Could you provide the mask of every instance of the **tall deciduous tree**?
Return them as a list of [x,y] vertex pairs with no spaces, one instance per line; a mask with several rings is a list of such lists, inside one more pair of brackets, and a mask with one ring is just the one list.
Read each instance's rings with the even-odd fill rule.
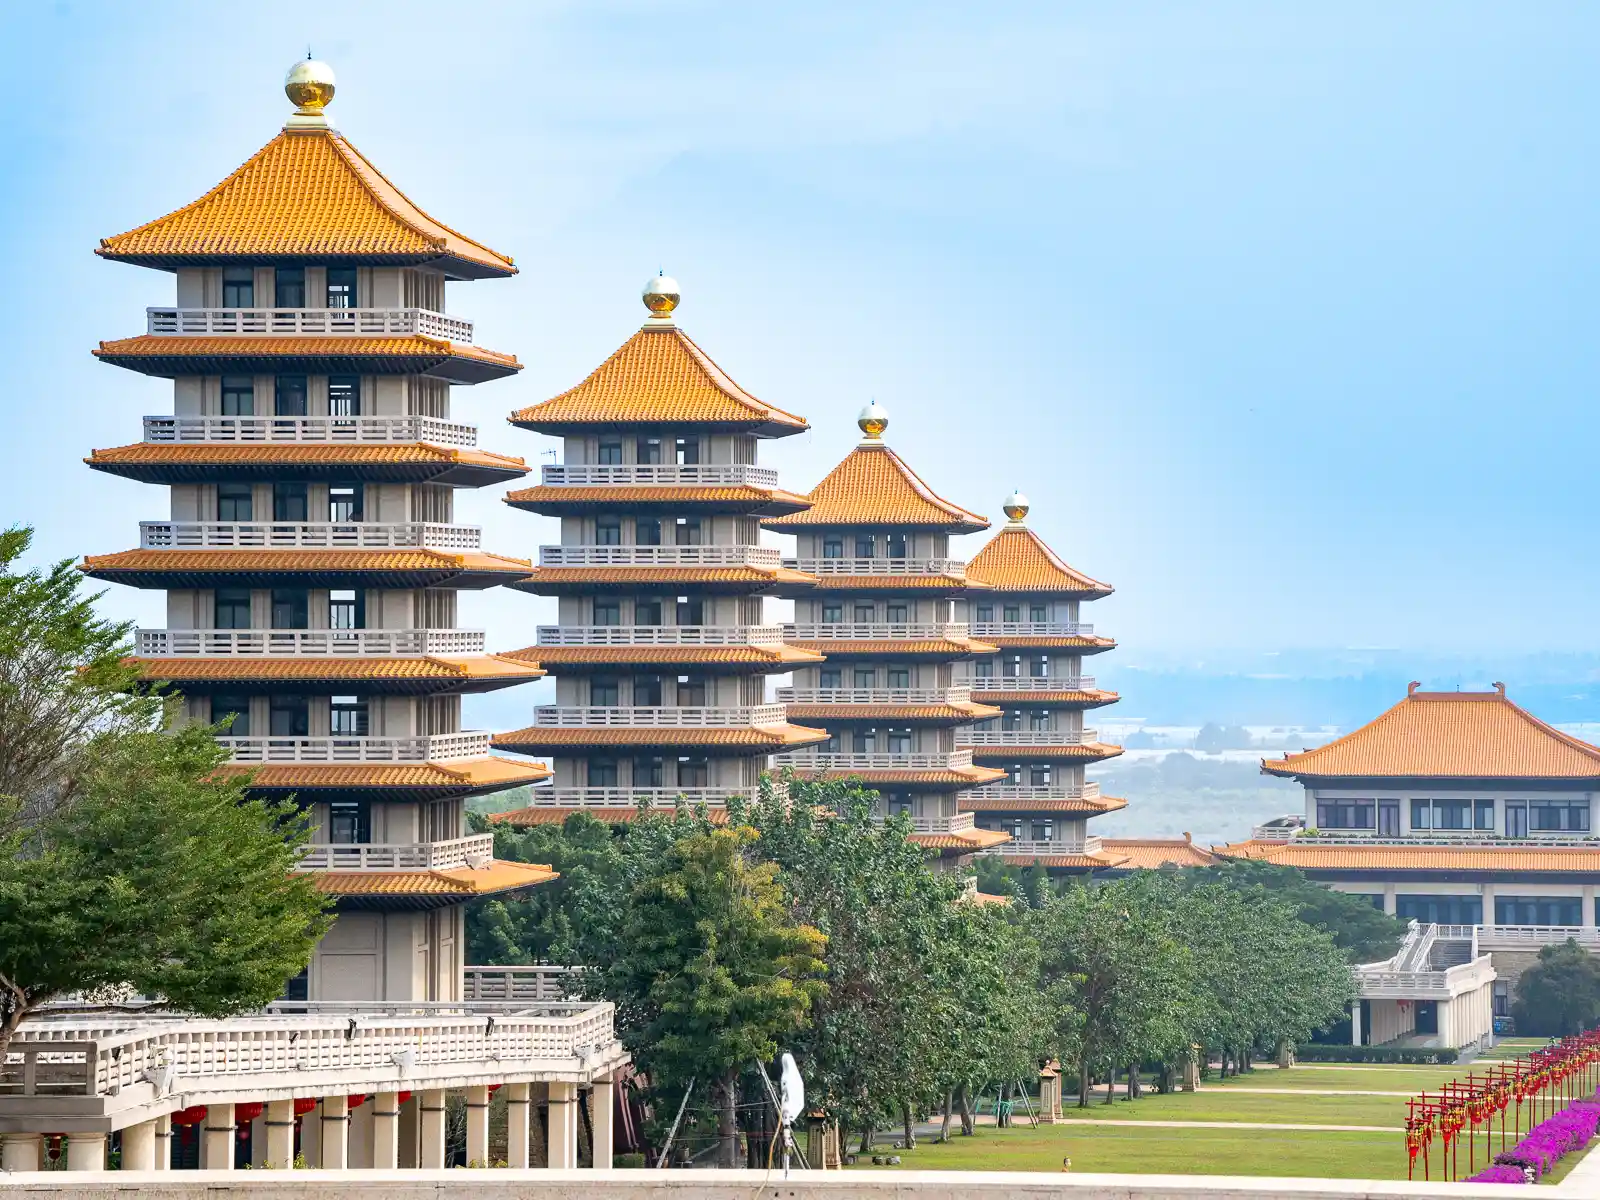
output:
[[1518,1033],[1542,1036],[1565,1036],[1600,1024],[1600,960],[1570,939],[1562,944],[1543,947],[1536,962],[1518,977],[1513,999],[1512,1013]]

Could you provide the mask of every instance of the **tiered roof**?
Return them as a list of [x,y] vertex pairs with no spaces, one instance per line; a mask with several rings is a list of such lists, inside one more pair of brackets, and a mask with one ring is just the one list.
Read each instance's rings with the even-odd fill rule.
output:
[[379,793],[390,799],[472,796],[540,782],[550,777],[552,771],[540,764],[491,756],[485,758],[413,763],[339,763],[225,764],[218,769],[220,774],[248,776],[252,788],[268,791],[305,793],[316,791]]
[[968,575],[998,592],[1095,598],[1112,594],[1112,586],[1093,579],[1066,564],[1041,538],[1025,525],[1013,522],[1001,529],[968,564]]
[[1127,800],[1120,797],[1097,795],[1020,800],[985,796],[980,792],[968,792],[961,797],[959,807],[961,811],[988,812],[1066,813],[1094,816],[1121,810],[1127,806]]
[[534,864],[494,859],[483,867],[471,868],[360,872],[318,871],[312,874],[317,888],[321,893],[343,897],[396,897],[423,896],[463,900],[520,889],[552,881],[560,876],[549,864]]
[[1102,838],[1101,845],[1104,852],[1121,858],[1118,867],[1123,870],[1214,866],[1220,861],[1216,853],[1194,844],[1191,834],[1185,832],[1181,839],[1165,838]]
[[1316,872],[1369,873],[1383,875],[1403,870],[1414,877],[1426,872],[1442,873],[1440,877],[1482,876],[1489,879],[1523,875],[1582,876],[1600,881],[1600,855],[1594,847],[1519,845],[1408,845],[1401,842],[1358,843],[1355,839],[1330,844],[1317,838],[1283,841],[1248,841],[1215,847],[1216,854],[1226,858],[1252,859]]
[[86,557],[79,568],[92,577],[148,588],[184,588],[211,587],[231,581],[242,587],[257,579],[265,581],[304,576],[353,580],[355,586],[384,588],[449,587],[461,589],[484,588],[510,583],[526,575],[531,568],[529,561],[480,552],[455,553],[420,548],[391,550],[231,550],[140,549]]
[[482,692],[530,682],[546,675],[538,664],[499,655],[485,654],[455,657],[431,656],[403,657],[362,656],[356,657],[289,656],[252,655],[147,657],[134,660],[142,678],[191,689],[201,686],[257,684],[268,687],[306,682],[360,682],[369,693],[408,694]]
[[879,440],[868,440],[857,446],[806,496],[810,503],[806,510],[765,521],[763,526],[786,533],[805,528],[849,526],[867,524],[919,528],[960,534],[988,528],[988,520],[939,497],[893,450]]
[[292,479],[303,476],[326,479],[344,474],[370,482],[430,482],[449,485],[480,486],[516,478],[529,472],[524,459],[473,448],[444,447],[426,443],[207,442],[144,442],[95,451],[83,461],[97,470],[146,482],[165,484],[204,481],[225,475],[230,480],[246,478]]
[[469,384],[510,376],[523,369],[515,356],[425,335],[378,336],[216,336],[145,334],[101,343],[93,353],[100,361],[159,377],[231,373],[297,371],[314,374],[363,373],[431,375],[449,382]]

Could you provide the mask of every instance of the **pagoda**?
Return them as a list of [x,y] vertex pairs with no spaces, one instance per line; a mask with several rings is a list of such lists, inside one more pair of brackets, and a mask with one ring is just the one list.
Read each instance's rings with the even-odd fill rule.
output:
[[953,864],[1006,840],[1006,834],[978,829],[971,814],[959,811],[956,798],[964,790],[1005,777],[1000,769],[974,765],[972,751],[958,742],[963,728],[1001,713],[975,699],[957,675],[958,665],[995,652],[952,618],[953,600],[971,585],[963,563],[950,557],[949,537],[988,528],[987,520],[939,497],[883,440],[888,414],[872,403],[858,417],[864,440],[807,495],[807,507],[764,521],[765,529],[798,537],[798,557],[784,564],[814,581],[783,584],[782,593],[795,599],[795,622],[784,629],[789,645],[826,661],[794,668],[793,685],[778,692],[793,719],[825,727],[826,744],[782,756],[777,762],[809,777],[857,779],[879,793],[879,815],[907,814],[916,840]]
[[1002,506],[1009,521],[972,560],[959,601],[973,636],[998,647],[998,655],[973,660],[968,679],[974,701],[1003,709],[959,734],[959,744],[968,748],[977,764],[1000,770],[1000,779],[962,794],[961,810],[975,814],[979,827],[1007,832],[1012,840],[997,851],[1018,865],[1040,865],[1055,873],[1077,873],[1115,866],[1129,858],[1085,832],[1089,818],[1125,807],[1125,800],[1101,795],[1098,785],[1084,781],[1085,765],[1120,754],[1120,747],[1101,743],[1094,729],[1084,729],[1084,712],[1117,701],[1116,693],[1103,690],[1082,669],[1083,657],[1108,651],[1116,644],[1080,620],[1080,604],[1111,594],[1112,588],[1070,567],[1025,523],[1030,508],[1025,496],[1014,492]]
[[495,747],[553,760],[553,787],[537,789],[532,806],[493,818],[511,826],[560,821],[576,809],[616,823],[633,819],[640,801],[667,808],[682,800],[719,812],[733,798],[753,799],[773,753],[826,740],[826,732],[789,723],[783,705],[766,702],[765,677],[821,661],[820,654],[786,645],[782,628],[764,621],[763,598],[783,585],[810,585],[812,578],[782,565],[778,551],[759,545],[760,519],[805,510],[808,500],[780,488],[776,471],[756,465],[761,441],[802,433],[805,420],[757,399],[730,378],[675,322],[680,296],[676,282],[663,275],[647,282],[642,296],[650,315],[638,331],[576,387],[511,415],[513,425],[562,439],[562,463],[543,467],[539,485],[507,494],[510,506],[560,519],[560,544],[540,547],[538,566],[514,587],[557,598],[557,624],[537,628],[537,643],[509,657],[542,666],[556,676],[556,704],[536,708],[531,726],[495,737]]
[[328,122],[335,81],[327,65],[307,60],[291,70],[285,89],[296,108],[279,135],[204,196],[171,214],[101,242],[99,256],[172,273],[176,301],[148,309],[145,332],[98,346],[101,362],[173,381],[173,411],[145,417],[139,442],[91,454],[91,468],[168,488],[168,517],[141,522],[138,548],[84,559],[88,576],[166,593],[165,628],[138,630],[136,647],[143,678],[181,694],[181,721],[232,722],[221,739],[255,793],[295,797],[311,812],[314,842],[301,864],[336,901],[338,918],[288,999],[355,1001],[451,1001],[460,999],[466,901],[552,879],[549,868],[492,860],[492,835],[465,835],[465,799],[543,779],[545,768],[491,755],[489,734],[461,729],[461,697],[540,678],[538,664],[486,652],[484,633],[457,627],[458,594],[512,582],[528,574],[528,562],[483,552],[477,527],[456,523],[454,492],[514,480],[528,471],[522,460],[477,448],[476,429],[451,418],[452,387],[508,377],[521,368],[514,356],[476,346],[471,322],[446,314],[446,284],[515,275],[513,261],[425,214]]

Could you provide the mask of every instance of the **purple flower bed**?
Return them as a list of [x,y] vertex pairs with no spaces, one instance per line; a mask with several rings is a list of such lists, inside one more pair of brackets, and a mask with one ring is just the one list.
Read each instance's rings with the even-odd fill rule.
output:
[[1600,1096],[1576,1102],[1533,1128],[1511,1149],[1496,1156],[1494,1165],[1472,1176],[1467,1182],[1526,1183],[1525,1169],[1531,1169],[1536,1179],[1548,1172],[1563,1155],[1586,1146],[1600,1128]]

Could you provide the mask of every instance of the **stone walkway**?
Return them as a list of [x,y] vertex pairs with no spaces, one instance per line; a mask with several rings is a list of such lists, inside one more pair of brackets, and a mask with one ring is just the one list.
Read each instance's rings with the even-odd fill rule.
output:
[[1583,1158],[1561,1182],[1551,1190],[1563,1194],[1591,1197],[1600,1196],[1600,1142],[1595,1142],[1585,1153]]

